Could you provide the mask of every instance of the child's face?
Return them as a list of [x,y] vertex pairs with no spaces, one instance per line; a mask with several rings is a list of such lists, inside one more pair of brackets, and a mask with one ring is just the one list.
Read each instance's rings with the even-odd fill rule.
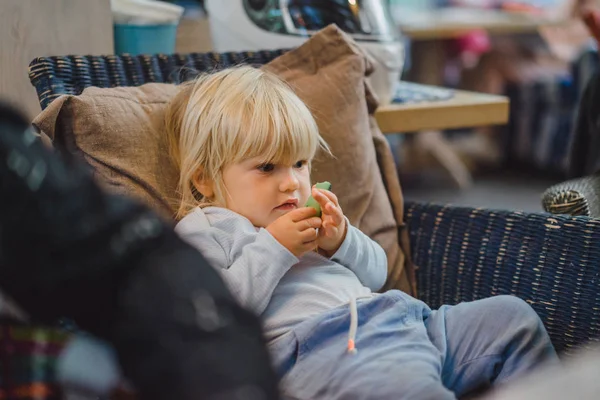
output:
[[268,164],[263,164],[257,159],[251,159],[226,167],[223,172],[223,179],[226,189],[225,195],[227,203],[226,207],[249,219],[257,227],[265,227],[281,216],[299,207],[303,207],[311,193],[310,174],[308,163],[303,160],[298,160],[294,165]]

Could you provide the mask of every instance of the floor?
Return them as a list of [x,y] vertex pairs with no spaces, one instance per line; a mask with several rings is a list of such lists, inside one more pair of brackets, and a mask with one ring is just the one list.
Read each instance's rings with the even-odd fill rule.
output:
[[438,174],[426,176],[419,176],[401,177],[405,199],[409,201],[428,202],[443,204],[451,203],[457,205],[498,209],[522,210],[529,212],[541,212],[541,195],[548,187],[560,181],[560,180],[529,173],[525,174],[517,171],[496,171],[475,176],[474,183],[470,188],[461,190],[451,186],[447,183],[448,179]]

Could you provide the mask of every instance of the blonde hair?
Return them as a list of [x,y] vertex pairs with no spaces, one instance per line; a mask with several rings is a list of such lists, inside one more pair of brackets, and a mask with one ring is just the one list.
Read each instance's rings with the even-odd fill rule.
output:
[[[197,206],[224,205],[227,191],[223,184],[222,173],[226,166],[251,158],[258,158],[265,163],[278,163],[290,165],[300,160],[312,160],[319,147],[329,152],[328,146],[319,134],[317,125],[310,111],[289,86],[272,73],[248,66],[241,66],[203,75],[193,81],[182,84],[181,90],[169,104],[166,114],[166,124],[171,156],[180,172],[178,187],[181,196],[181,200],[176,217],[180,219]],[[213,181],[214,196],[208,198],[197,191],[193,183],[194,177],[201,170],[201,179]]]

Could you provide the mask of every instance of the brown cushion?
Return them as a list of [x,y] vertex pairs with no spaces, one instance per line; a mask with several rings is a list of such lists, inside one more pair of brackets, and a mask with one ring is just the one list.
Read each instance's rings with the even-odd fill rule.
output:
[[164,135],[164,114],[166,105],[179,89],[175,85],[156,83],[152,83],[137,87],[101,88],[89,87],[79,96],[62,96],[54,101],[34,120],[34,124],[53,140],[54,145],[66,148],[69,152],[81,155],[93,168],[99,182],[114,192],[134,197],[144,202],[169,218],[173,216],[178,199],[176,195],[176,186],[179,175],[175,166],[171,163],[168,153],[168,145]]
[[[290,84],[313,112],[323,136],[330,146],[335,158],[319,154],[313,165],[313,182],[330,180],[345,213],[352,223],[383,246],[388,256],[389,276],[386,288],[398,288],[414,294],[409,283],[408,263],[399,241],[408,250],[406,231],[402,230],[404,241],[399,240],[398,232],[403,220],[403,207],[401,190],[390,150],[372,115],[378,104],[366,82],[366,76],[372,72],[372,62],[351,38],[335,26],[329,26],[311,38],[302,46],[274,60],[265,67],[279,75]],[[168,216],[174,215],[177,198],[176,193],[177,171],[168,157],[163,124],[165,105],[178,90],[175,86],[163,84],[147,84],[137,88],[87,89],[79,96],[63,96],[53,102],[34,122],[59,145],[81,155],[95,168],[99,180],[113,190],[142,200]]]
[[388,281],[385,288],[399,288],[407,292],[412,293],[406,269],[406,257],[399,244],[398,232],[403,220],[403,201],[398,178],[390,149],[376,123],[372,114],[377,107],[377,102],[368,85],[366,78],[372,71],[373,65],[370,59],[352,39],[336,26],[331,25],[318,33],[300,47],[277,58],[264,67],[278,75],[288,82],[313,113],[322,135],[329,145],[335,158],[322,154],[318,155],[313,163],[312,178],[313,182],[328,180],[332,183],[332,190],[339,198],[341,207],[351,223],[382,245],[388,256]]

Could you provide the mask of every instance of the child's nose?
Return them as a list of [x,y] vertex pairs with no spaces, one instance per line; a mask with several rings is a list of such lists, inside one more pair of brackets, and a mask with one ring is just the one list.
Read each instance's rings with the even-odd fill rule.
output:
[[295,173],[295,171],[291,170],[287,172],[286,173],[280,185],[280,190],[283,192],[294,191],[298,189],[299,187],[299,181]]

